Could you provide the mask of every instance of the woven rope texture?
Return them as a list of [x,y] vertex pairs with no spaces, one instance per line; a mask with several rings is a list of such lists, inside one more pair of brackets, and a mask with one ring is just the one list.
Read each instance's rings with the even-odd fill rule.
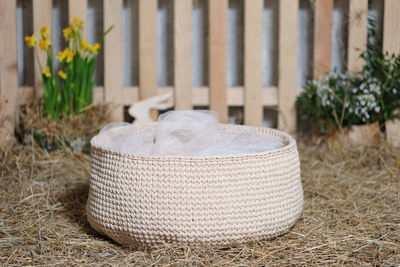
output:
[[[225,125],[225,130],[234,131],[241,127],[248,127],[261,134],[277,136],[283,140],[283,146],[277,149],[259,153],[224,156],[196,157],[173,156],[144,156],[122,153],[103,149],[95,137],[92,141],[92,169],[87,207],[87,217],[90,224],[97,231],[108,236],[120,244],[133,247],[141,245],[156,247],[164,242],[176,245],[194,245],[225,246],[259,240],[270,239],[287,232],[294,224],[302,213],[303,205],[303,192],[301,182],[299,157],[295,140],[287,134],[271,129],[245,126]],[[115,135],[121,134],[127,129],[119,128],[114,131]]]

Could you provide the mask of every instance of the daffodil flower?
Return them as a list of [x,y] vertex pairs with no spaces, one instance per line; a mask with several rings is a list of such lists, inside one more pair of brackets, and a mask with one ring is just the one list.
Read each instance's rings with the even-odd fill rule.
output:
[[75,54],[71,51],[68,50],[66,57],[66,61],[67,63],[71,62]]
[[96,55],[98,54],[98,49],[101,47],[99,43],[95,43],[92,49],[92,53]]
[[47,39],[47,37],[50,33],[50,29],[45,26],[47,25],[43,25],[40,31],[40,33],[43,39]]
[[56,57],[60,62],[63,62],[67,56],[67,54],[69,50],[70,49],[66,48],[62,51],[59,51]]
[[85,51],[87,51],[88,45],[86,40],[82,40],[81,43],[81,49]]
[[35,47],[37,40],[37,39],[33,33],[32,36],[25,36],[25,41],[28,46],[28,47],[33,48],[31,47]]
[[47,67],[46,68],[42,70],[42,73],[45,77],[49,78],[51,75],[50,69],[51,68]]
[[71,27],[73,31],[74,32],[78,32],[82,27],[83,22],[81,21],[76,17],[73,19],[73,23],[71,23]]
[[40,40],[39,43],[39,48],[42,50],[47,51],[48,49],[51,45],[51,41],[46,39],[42,40]]
[[68,28],[63,29],[63,35],[66,41],[69,41],[73,36],[73,35],[72,31],[70,27],[66,27]]
[[59,70],[58,72],[58,76],[65,80],[67,76],[62,70]]

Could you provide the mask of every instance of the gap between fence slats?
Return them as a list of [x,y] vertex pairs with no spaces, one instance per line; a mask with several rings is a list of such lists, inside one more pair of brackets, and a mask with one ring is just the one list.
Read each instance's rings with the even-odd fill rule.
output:
[[104,0],[103,5],[104,3],[104,31],[108,29],[111,25],[115,25],[113,28],[108,34],[104,41],[104,100],[115,105],[111,114],[111,119],[114,121],[119,121],[123,120],[123,108],[122,104],[123,100],[122,73],[123,73],[122,64],[122,0]]
[[350,0],[349,5],[349,26],[348,49],[348,70],[351,74],[355,74],[359,72],[362,68],[364,64],[364,60],[358,56],[366,49],[367,41],[367,20],[368,4],[368,0]]
[[384,18],[383,41],[383,51],[387,51],[391,54],[393,53],[400,54],[400,0],[385,0],[384,5]]
[[0,128],[0,146],[4,142],[10,142],[13,138],[16,115],[16,110],[18,107],[17,94],[18,96],[18,80],[17,75],[18,71],[17,66],[17,44],[16,9],[16,0],[0,0],[0,39],[2,43],[0,50],[0,120],[2,124]]
[[315,78],[319,77],[323,75],[331,70],[332,48],[332,24],[333,4],[333,0],[315,0],[314,19],[314,36],[313,59],[313,77]]
[[82,38],[82,39],[86,39],[87,19],[87,0],[69,0],[68,7],[69,22],[72,22],[74,17],[76,17],[82,21],[83,21],[83,29],[81,34]]
[[[52,0],[33,0],[33,30],[37,37],[41,36],[40,35],[40,31],[43,25],[45,25],[51,29],[52,27]],[[42,97],[44,93],[42,78],[42,75],[40,69],[35,59],[34,64],[34,85],[35,89],[36,97]],[[47,55],[42,51],[38,49],[38,56],[43,68],[45,68],[46,64]]]
[[210,108],[218,113],[219,121],[222,122],[227,122],[228,118],[227,91],[227,22],[228,0],[208,0],[209,10],[209,70]]
[[244,88],[245,86],[244,95],[244,123],[248,125],[257,126],[261,126],[263,119],[262,92],[262,58],[263,16],[262,16],[264,1],[262,0],[253,0],[251,1],[245,1],[244,12],[245,35],[244,46]]
[[174,65],[175,69],[174,73],[175,97],[175,109],[178,110],[192,109],[192,1],[182,0],[175,0],[174,5]]
[[292,133],[296,132],[296,111],[295,107],[296,95],[297,71],[297,35],[298,13],[299,0],[279,0],[279,56],[278,71],[279,75],[278,80],[278,89],[279,87],[278,96],[278,128],[285,131]]

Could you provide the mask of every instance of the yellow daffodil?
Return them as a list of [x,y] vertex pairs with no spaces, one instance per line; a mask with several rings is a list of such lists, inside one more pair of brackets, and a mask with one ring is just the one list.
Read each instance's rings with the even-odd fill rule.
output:
[[101,47],[99,43],[95,43],[93,47],[92,52],[93,54],[97,55],[99,47],[100,48]]
[[63,51],[59,51],[57,54],[56,59],[57,59],[61,62],[63,62],[65,59],[67,55],[68,49],[69,48],[65,48]]
[[47,51],[48,49],[51,45],[51,41],[46,39],[42,40],[40,40],[39,43],[39,47],[42,51],[43,50]]
[[43,25],[40,31],[40,33],[43,39],[46,39],[47,37],[50,33],[50,29],[45,26],[47,25]]
[[31,48],[35,46],[37,41],[37,39],[33,33],[32,36],[25,36],[25,41],[28,46],[29,47]]
[[63,35],[66,41],[69,41],[73,36],[73,34],[70,27],[66,27],[68,28],[63,29]]
[[88,45],[86,40],[82,40],[81,43],[81,48],[85,51],[87,51],[87,47]]
[[78,32],[82,27],[83,22],[81,21],[76,17],[73,19],[73,23],[71,23],[71,27],[74,32]]
[[45,77],[49,78],[51,75],[50,69],[51,68],[47,67],[46,68],[42,70],[42,73]]
[[67,76],[62,70],[59,70],[58,72],[58,76],[65,80]]
[[74,56],[74,53],[72,51],[68,51],[66,57],[66,61],[67,63],[71,62]]

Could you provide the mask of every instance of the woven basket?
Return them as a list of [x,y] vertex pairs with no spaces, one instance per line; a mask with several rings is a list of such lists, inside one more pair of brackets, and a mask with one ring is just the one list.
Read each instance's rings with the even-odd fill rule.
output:
[[[112,151],[104,149],[96,137],[91,140],[92,168],[89,196],[87,204],[87,217],[90,224],[97,231],[108,236],[122,245],[133,247],[142,245],[156,247],[163,243],[192,246],[196,245],[217,246],[221,247],[258,240],[270,239],[289,231],[302,213],[303,203],[303,194],[301,182],[299,157],[295,140],[288,134],[272,129],[230,125],[224,125],[225,130],[234,131],[242,127],[248,127],[262,134],[276,136],[282,139],[284,145],[277,149],[264,152],[235,155],[194,157],[176,156],[143,156]],[[124,133],[129,127],[113,129],[113,137]],[[142,127],[154,127],[153,123]]]

